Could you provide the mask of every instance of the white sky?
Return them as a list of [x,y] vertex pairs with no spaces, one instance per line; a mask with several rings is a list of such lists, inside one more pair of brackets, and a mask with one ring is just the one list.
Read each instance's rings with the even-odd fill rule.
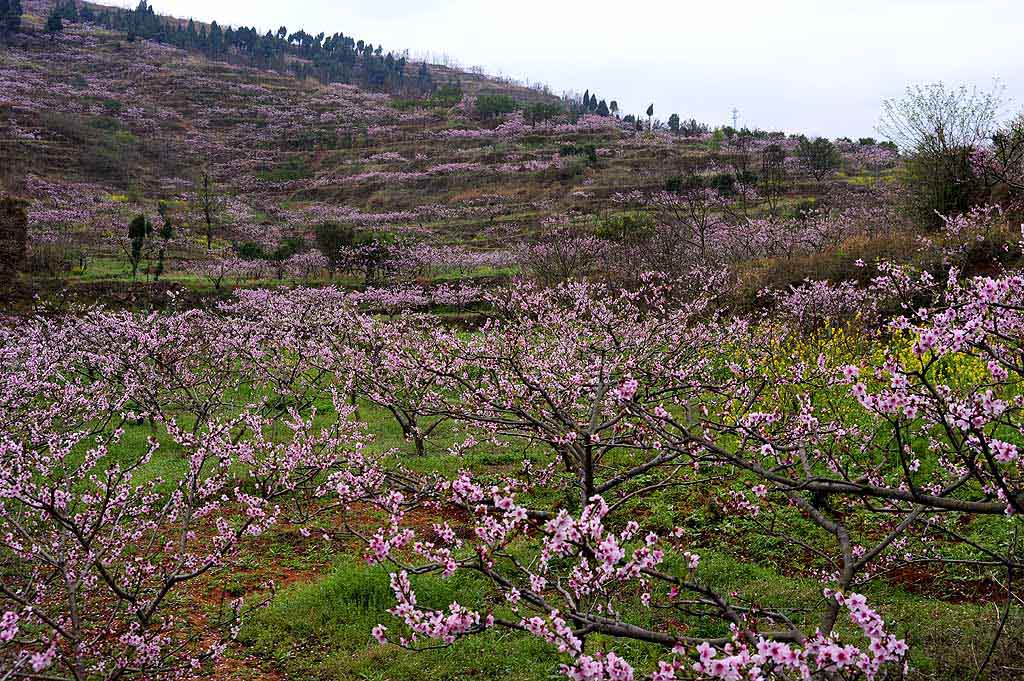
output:
[[[873,136],[883,98],[900,95],[907,85],[934,81],[990,87],[995,77],[1001,78],[1016,110],[1024,101],[1024,0],[738,0],[713,2],[688,0],[607,1],[517,0],[153,0],[159,13],[266,29],[285,25],[290,31],[339,32],[415,56],[446,54],[463,66],[481,65],[487,72],[550,85],[554,92],[590,89],[601,98],[616,99],[624,112],[641,112],[652,102],[662,121],[672,112],[713,124],[729,123],[733,106],[740,110],[740,125],[835,136]],[[107,5],[134,5],[136,0],[103,0]]]

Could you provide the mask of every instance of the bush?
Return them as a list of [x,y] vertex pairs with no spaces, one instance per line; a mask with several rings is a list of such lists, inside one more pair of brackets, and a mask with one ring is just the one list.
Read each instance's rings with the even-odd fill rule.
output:
[[903,166],[899,181],[905,190],[905,207],[910,216],[920,225],[934,229],[941,227],[942,222],[939,216],[964,213],[983,200],[985,189],[983,181],[975,175],[970,162],[970,150],[964,149],[941,152],[919,152],[910,157]]
[[840,156],[833,143],[825,138],[818,138],[811,140],[801,136],[796,152],[801,164],[816,180],[821,181],[840,165]]
[[609,215],[600,221],[597,228],[597,236],[602,239],[618,242],[632,242],[642,240],[650,236],[653,232],[656,226],[655,220],[650,214],[642,212],[631,212]]
[[267,258],[263,246],[255,242],[246,242],[236,247],[236,252],[238,256],[244,260],[258,260]]
[[908,89],[903,99],[886,101],[879,130],[909,157],[901,178],[911,215],[925,226],[937,229],[942,224],[936,213],[947,215],[963,213],[983,198],[982,185],[971,164],[971,154],[993,134],[1002,104],[1001,88],[987,93],[965,87],[947,89],[941,82],[930,85]]
[[511,96],[504,94],[482,94],[477,97],[475,107],[476,114],[483,118],[488,119],[500,115],[516,111],[518,107],[515,101]]
[[315,238],[318,250],[327,258],[331,275],[342,265],[347,251],[354,243],[356,237],[354,229],[350,226],[334,222],[326,222],[317,226]]
[[592,144],[577,145],[573,144],[562,145],[559,152],[561,156],[586,156],[588,163],[597,163],[598,159],[596,145]]

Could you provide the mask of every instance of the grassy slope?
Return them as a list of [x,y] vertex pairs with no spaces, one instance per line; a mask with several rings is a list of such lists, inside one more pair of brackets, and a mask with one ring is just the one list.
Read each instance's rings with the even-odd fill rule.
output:
[[[385,610],[393,604],[386,568],[365,566],[355,540],[343,533],[328,538],[304,538],[294,529],[276,530],[244,551],[237,570],[198,587],[180,606],[213,608],[209,593],[220,591],[257,600],[270,579],[281,587],[267,608],[254,616],[243,630],[239,644],[230,649],[231,664],[218,669],[219,680],[251,678],[257,669],[268,678],[303,680],[504,679],[528,681],[550,679],[564,659],[542,641],[515,632],[495,631],[442,649],[416,653],[375,644],[369,632],[377,623],[395,624]],[[784,609],[818,596],[821,581],[808,573],[813,566],[784,543],[761,534],[747,521],[714,514],[707,490],[662,495],[641,509],[652,527],[679,525],[697,530],[692,548],[703,556],[698,577],[721,592],[735,592],[741,599]],[[996,605],[968,603],[957,592],[955,575],[939,588],[912,586],[909,592],[899,579],[875,580],[864,590],[875,606],[911,641],[913,679],[954,679],[970,677],[986,651],[999,620]],[[456,461],[443,453],[456,436],[442,431],[425,458],[417,458],[388,413],[363,403],[359,412],[377,438],[374,449],[400,448],[410,468],[452,473],[463,467],[484,475],[510,469],[528,452],[476,453]],[[490,601],[482,584],[473,577],[460,575],[447,580],[431,577],[413,578],[422,604],[441,608],[454,600],[470,608],[502,607]],[[991,679],[1011,679],[1024,632],[1012,622],[993,659]],[[180,464],[173,447],[164,444],[148,471],[154,477],[174,478]],[[641,668],[650,665],[659,651],[650,646],[628,642],[624,648],[627,657]],[[133,450],[143,446],[151,431],[144,425],[129,428],[120,447]],[[653,617],[637,601],[619,604],[637,622]],[[723,628],[696,622],[680,622],[694,633],[724,634]],[[330,532],[340,529],[340,519],[322,521],[321,528]],[[328,404],[323,404],[318,418],[332,418]]]

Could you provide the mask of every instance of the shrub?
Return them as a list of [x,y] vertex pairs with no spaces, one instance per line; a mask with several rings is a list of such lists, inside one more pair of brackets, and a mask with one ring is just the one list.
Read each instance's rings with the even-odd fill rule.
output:
[[516,111],[518,107],[515,101],[511,96],[504,94],[483,94],[476,97],[475,111],[481,118],[488,119],[500,115]]

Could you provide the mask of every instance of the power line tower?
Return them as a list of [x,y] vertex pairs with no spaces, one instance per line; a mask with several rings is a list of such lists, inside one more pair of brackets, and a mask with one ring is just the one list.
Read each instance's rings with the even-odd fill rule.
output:
[[732,116],[733,124],[733,129],[738,130],[738,126],[739,110],[734,107],[731,112]]

